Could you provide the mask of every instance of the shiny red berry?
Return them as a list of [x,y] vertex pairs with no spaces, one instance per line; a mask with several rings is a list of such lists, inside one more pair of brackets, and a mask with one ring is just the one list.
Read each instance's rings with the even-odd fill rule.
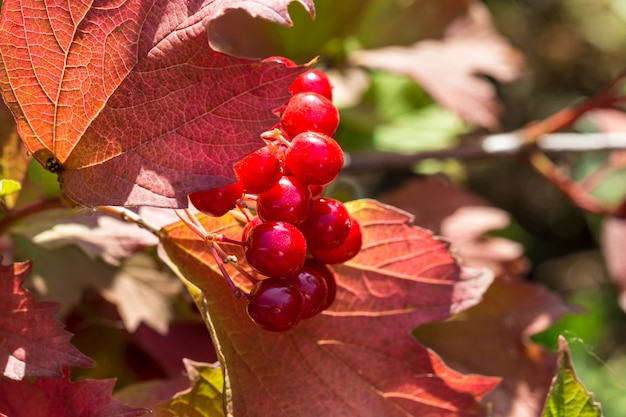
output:
[[282,160],[284,157],[283,152],[277,147],[273,147],[266,146],[248,155],[236,163],[233,168],[237,176],[243,187],[243,192],[253,194],[258,194],[268,190],[277,184],[282,175]]
[[347,238],[349,234],[351,226],[349,213],[343,204],[337,200],[323,197],[313,200],[309,214],[305,222],[299,227],[305,237],[310,250],[331,250],[341,245]]
[[257,283],[250,292],[246,310],[248,315],[252,321],[263,329],[276,332],[287,331],[296,326],[302,317],[304,301],[303,296],[293,284],[281,278],[268,278]]
[[307,243],[301,232],[294,226],[285,222],[263,222],[253,227],[248,233],[248,237],[246,242],[245,255],[249,265],[261,274],[272,277],[283,277],[291,275],[298,271],[304,264],[307,250]]
[[308,215],[311,203],[311,194],[307,185],[299,179],[291,176],[283,176],[274,187],[263,193],[259,194],[257,201],[257,212],[260,218],[264,221],[283,221],[294,225],[298,225],[303,223]]
[[331,100],[332,100],[332,86],[326,74],[318,70],[309,70],[299,75],[289,88],[289,93],[296,94],[304,92],[315,92]]
[[331,137],[335,132],[339,123],[339,114],[337,110],[330,100],[319,94],[311,92],[295,94],[288,102],[282,114],[281,126],[290,138],[294,138],[298,134],[307,131],[313,131],[323,133]]
[[325,264],[338,264],[343,263],[351,259],[358,254],[362,245],[362,233],[360,225],[356,219],[352,218],[350,220],[351,225],[349,234],[345,241],[336,248],[328,250],[319,250],[311,249],[311,255],[317,260]]
[[218,217],[222,216],[235,207],[237,201],[242,197],[243,189],[241,182],[237,182],[226,186],[204,190],[193,192],[188,195],[191,202],[196,209],[212,216]]
[[324,185],[333,181],[338,175],[344,163],[344,157],[343,152],[339,144],[331,137],[321,133],[308,131],[299,134],[293,138],[291,145],[285,156],[285,161],[290,173],[308,184],[319,185]]
[[295,274],[287,278],[300,292],[303,295],[304,301],[302,316],[303,319],[311,318],[319,313],[322,309],[326,302],[328,291],[327,283],[322,271],[316,266],[320,263],[312,259],[307,259],[303,267]]

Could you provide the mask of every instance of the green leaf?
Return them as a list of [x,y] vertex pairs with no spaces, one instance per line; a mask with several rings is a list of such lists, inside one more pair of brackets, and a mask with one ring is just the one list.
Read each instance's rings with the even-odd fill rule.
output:
[[558,369],[557,374],[554,378],[552,384],[546,405],[542,417],[597,417],[602,416],[601,407],[599,403],[595,402],[593,394],[588,392],[576,375],[571,358],[567,342],[564,337],[559,336],[559,348]]
[[21,185],[17,181],[5,179],[1,179],[3,180],[0,180],[0,196],[5,196],[16,192],[20,190],[21,189]]
[[383,125],[374,130],[374,143],[377,150],[390,151],[408,153],[445,148],[454,144],[458,135],[467,129],[464,123],[453,113],[434,104],[396,118],[391,123]]
[[156,407],[156,417],[172,417],[176,416],[199,417],[224,417],[222,394],[222,388],[224,384],[223,375],[218,365],[196,362],[186,359],[184,361],[187,373],[192,384],[189,390],[183,392],[178,394],[171,400]]

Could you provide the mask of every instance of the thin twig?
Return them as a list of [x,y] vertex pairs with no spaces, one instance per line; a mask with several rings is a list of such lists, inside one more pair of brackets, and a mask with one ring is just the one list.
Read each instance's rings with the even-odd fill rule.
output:
[[59,197],[37,201],[9,211],[4,216],[0,221],[0,234],[2,234],[9,230],[12,225],[30,216],[43,212],[55,209],[59,209],[68,208],[68,207],[64,200]]
[[124,221],[133,223],[159,237],[160,227],[144,219],[136,213],[128,209],[123,207],[113,206],[96,206],[96,211],[114,215],[120,217]]
[[578,153],[593,151],[608,151],[626,149],[626,132],[598,133],[551,133],[540,136],[534,145],[526,144],[522,131],[480,136],[476,143],[462,145],[451,148],[407,154],[391,152],[345,152],[345,161],[342,173],[374,172],[387,169],[395,169],[411,167],[417,163],[429,159],[444,159],[469,160],[492,159],[498,157],[514,157],[527,155],[534,149],[540,150],[547,154]]
[[567,196],[579,207],[591,213],[601,216],[611,215],[614,209],[610,208],[594,197],[583,187],[572,180],[566,175],[544,154],[540,152],[531,153],[529,160],[534,167],[545,177],[551,182],[563,193]]

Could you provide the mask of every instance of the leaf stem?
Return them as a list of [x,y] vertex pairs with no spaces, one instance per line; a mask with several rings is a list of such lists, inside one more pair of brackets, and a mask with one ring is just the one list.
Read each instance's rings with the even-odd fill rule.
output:
[[535,152],[530,155],[529,160],[536,170],[546,178],[558,189],[575,203],[578,207],[589,212],[601,216],[611,215],[616,209],[610,208],[594,197],[582,186],[572,180],[566,175],[544,154],[540,152]]
[[216,248],[217,245],[213,242],[208,243],[213,256],[220,270],[222,275],[233,292],[236,298],[240,298],[248,295],[240,290],[235,284],[231,278],[229,273],[226,270],[224,266],[224,262],[220,256]]
[[62,209],[68,207],[66,200],[61,197],[56,197],[37,201],[8,211],[0,221],[0,235],[8,231],[12,225],[30,216],[43,212],[55,209]]

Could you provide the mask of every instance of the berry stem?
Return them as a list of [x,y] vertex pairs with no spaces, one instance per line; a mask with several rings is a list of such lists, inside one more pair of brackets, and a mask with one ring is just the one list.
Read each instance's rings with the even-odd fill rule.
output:
[[239,264],[236,256],[232,255],[228,255],[218,244],[214,243],[213,246],[215,250],[218,254],[223,263],[227,263],[231,265],[242,275],[246,278],[253,284],[259,281],[250,274]]
[[[229,211],[229,214],[241,221],[245,223],[250,221],[251,217],[247,209],[248,207],[246,203],[245,204],[245,199],[241,198],[237,203],[236,206],[238,210],[233,210]],[[241,215],[241,214],[243,214],[243,219]]]
[[224,266],[224,262],[218,251],[216,247],[217,245],[212,242],[207,242],[214,258],[216,261],[217,265],[221,272],[228,285],[233,292],[236,298],[247,297],[247,294],[241,291],[235,284],[232,280],[229,273],[226,270]]
[[246,243],[238,240],[232,239],[222,234],[214,234],[212,233],[207,236],[206,240],[208,241],[224,243],[237,245],[240,246],[246,246]]
[[229,286],[237,298],[247,297],[247,294],[241,291],[234,283],[225,268],[224,263],[232,264],[238,271],[253,283],[257,281],[241,268],[237,262],[237,258],[226,254],[216,242],[230,243],[244,246],[243,242],[230,239],[222,235],[216,234],[208,233],[193,214],[187,209],[180,210],[176,208],[174,211],[181,220],[187,226],[202,239],[210,250],[214,258],[221,273]]
[[[210,235],[192,214],[191,214],[187,208],[182,210],[178,209],[174,209],[174,211],[181,221],[195,233],[203,240],[208,242],[210,239]],[[180,213],[184,213],[184,215]]]
[[288,147],[292,146],[291,145],[290,141],[285,138],[280,129],[274,129],[261,133],[261,138],[262,138],[267,141],[276,141]]

